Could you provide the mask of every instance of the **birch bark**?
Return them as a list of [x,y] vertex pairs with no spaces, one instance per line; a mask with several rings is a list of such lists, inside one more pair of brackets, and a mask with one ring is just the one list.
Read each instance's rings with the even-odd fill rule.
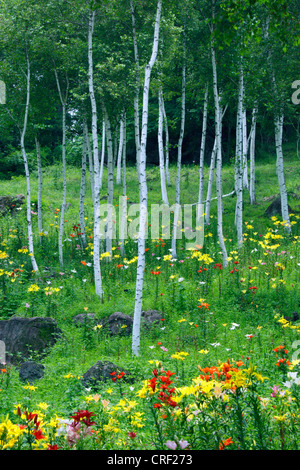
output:
[[250,204],[252,205],[254,204],[256,200],[255,189],[255,149],[256,133],[257,111],[257,107],[255,106],[252,111],[252,120],[250,136],[250,147],[249,151],[250,167],[250,189],[249,187],[250,195]]
[[160,174],[161,190],[162,200],[163,204],[168,204],[168,199],[166,185],[165,162],[164,154],[163,135],[163,123],[164,119],[163,112],[163,93],[162,88],[160,85],[158,98],[159,104],[158,134],[158,142],[159,158]]
[[88,131],[88,127],[85,119],[83,127],[84,126],[83,138],[86,144],[86,151],[88,155],[89,166],[90,182],[91,187],[92,201],[94,201],[94,173],[93,156],[90,143],[90,139]]
[[164,99],[162,95],[163,116],[164,121],[165,137],[165,162],[166,176],[167,186],[171,186],[170,176],[169,171],[169,136],[168,121],[166,113]]
[[101,153],[100,172],[100,189],[102,189],[103,177],[103,173],[105,154],[105,146],[106,132],[105,123],[105,119],[103,116],[102,129],[102,146]]
[[60,100],[62,107],[62,166],[63,188],[63,199],[61,207],[60,216],[59,239],[59,261],[61,266],[63,266],[63,233],[65,216],[66,200],[67,191],[66,172],[66,107],[68,95],[69,82],[67,77],[67,83],[66,87],[65,96],[63,96],[59,79],[58,74],[56,67],[54,67],[54,71]]
[[218,85],[217,70],[216,62],[215,51],[212,41],[211,46],[211,54],[213,74],[213,85],[215,108],[215,126],[216,148],[216,181],[217,203],[217,207],[218,219],[217,226],[218,238],[221,250],[222,251],[223,265],[225,268],[228,264],[228,257],[223,235],[223,213],[222,190],[222,149],[221,145],[222,141],[222,125],[221,127],[222,118],[220,110]]
[[143,95],[142,130],[140,147],[139,170],[140,196],[140,211],[139,222],[138,245],[138,255],[137,268],[136,285],[135,302],[132,337],[132,350],[134,355],[138,356],[140,348],[140,328],[143,293],[143,286],[145,262],[145,242],[146,234],[147,212],[147,192],[146,169],[146,151],[148,123],[149,89],[152,69],[157,57],[159,38],[159,33],[162,4],[162,0],[158,0],[154,32],[154,37],[151,57],[149,62],[145,68],[145,73]]
[[140,138],[140,127],[139,104],[140,82],[140,73],[139,56],[137,39],[135,18],[134,5],[132,0],[130,0],[131,15],[132,21],[132,31],[133,37],[134,53],[136,72],[136,81],[134,101],[134,112],[135,134],[136,155],[137,169],[138,176],[140,171],[139,167],[140,163],[140,147],[141,143]]
[[203,203],[204,171],[204,159],[206,140],[207,127],[208,101],[208,85],[207,83],[205,91],[204,104],[203,115],[202,132],[201,145],[200,152],[199,185],[199,190],[198,203],[201,204]]
[[40,242],[42,245],[42,240],[43,238],[41,234],[43,230],[43,226],[42,205],[42,194],[43,184],[42,169],[41,160],[40,143],[38,137],[35,138],[36,148],[37,159],[38,181],[38,208],[37,206],[38,214],[38,229],[40,236]]
[[173,229],[172,237],[171,250],[173,258],[177,258],[177,249],[176,245],[178,225],[180,223],[179,219],[180,211],[180,185],[181,173],[182,151],[182,147],[184,135],[185,125],[186,103],[186,65],[185,58],[186,52],[185,35],[185,31],[184,29],[183,48],[183,57],[182,80],[182,88],[181,111],[181,122],[179,139],[178,144],[177,168],[176,183],[176,199],[174,212]]
[[93,68],[93,34],[95,19],[95,11],[90,10],[89,13],[88,42],[88,71],[89,93],[91,102],[92,114],[92,128],[93,148],[94,170],[94,231],[93,254],[94,276],[95,288],[96,294],[103,302],[104,293],[102,283],[100,260],[100,187],[99,168],[98,145],[97,122],[97,109],[94,91]]
[[124,143],[124,112],[122,112],[120,120],[120,129],[119,144],[118,153],[117,164],[116,181],[117,185],[121,185],[121,175],[122,163],[122,159]]
[[[111,127],[110,120],[106,109],[104,103],[103,108],[104,113],[106,131],[107,141],[107,170],[108,186],[107,209],[106,235],[106,251],[112,255],[113,224],[113,199],[114,181],[113,177],[114,169],[114,165],[113,148]],[[109,257],[105,259],[110,262],[111,258]]]
[[83,137],[82,155],[81,174],[80,194],[79,213],[80,231],[81,235],[82,245],[86,247],[85,224],[85,206],[84,208],[85,200],[85,193],[86,171],[86,164],[87,142],[87,135],[85,131],[85,126],[84,124]]
[[39,271],[36,261],[34,253],[33,232],[32,228],[31,205],[31,190],[30,175],[27,157],[25,146],[25,136],[27,128],[29,108],[30,98],[30,84],[31,78],[30,63],[27,50],[26,52],[27,71],[26,76],[26,100],[24,116],[23,127],[20,133],[20,142],[25,171],[27,191],[26,206],[28,241],[29,255],[30,253],[32,267],[35,272]]

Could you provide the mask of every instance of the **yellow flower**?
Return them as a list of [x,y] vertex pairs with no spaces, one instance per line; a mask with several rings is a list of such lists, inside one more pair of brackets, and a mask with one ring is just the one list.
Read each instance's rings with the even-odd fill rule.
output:
[[35,284],[30,284],[32,285],[28,288],[28,292],[36,292],[41,289],[40,288],[39,286]]
[[34,391],[38,388],[32,385],[29,384],[22,387],[26,390]]

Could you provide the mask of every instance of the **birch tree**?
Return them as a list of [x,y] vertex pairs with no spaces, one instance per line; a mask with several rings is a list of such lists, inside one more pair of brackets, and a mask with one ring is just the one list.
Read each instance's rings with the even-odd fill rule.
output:
[[25,145],[25,137],[27,128],[29,108],[30,98],[30,82],[31,80],[30,63],[27,46],[26,49],[26,62],[27,66],[26,77],[26,100],[24,116],[23,126],[20,132],[20,144],[24,163],[26,180],[27,190],[26,206],[27,224],[28,238],[29,252],[31,259],[32,267],[34,271],[39,271],[37,263],[35,257],[34,253],[33,232],[32,228],[31,205],[31,192],[30,175]]
[[138,255],[134,314],[132,337],[132,350],[134,355],[138,356],[140,348],[140,327],[142,306],[143,294],[143,286],[145,262],[145,242],[146,234],[147,212],[147,192],[146,169],[146,150],[148,127],[149,88],[150,86],[151,73],[157,57],[159,38],[160,23],[162,6],[162,0],[158,0],[157,7],[154,31],[154,35],[151,58],[145,68],[143,95],[142,124],[139,158],[139,168],[140,200],[139,230],[138,235]]
[[62,108],[62,166],[63,188],[63,199],[60,212],[59,240],[58,242],[59,252],[59,262],[62,267],[63,265],[63,233],[65,216],[66,200],[67,191],[66,170],[66,109],[68,96],[69,86],[69,81],[66,75],[66,85],[65,94],[63,94],[60,81],[58,76],[58,72],[56,67],[54,63],[54,70],[58,92]]
[[177,258],[177,252],[176,245],[178,229],[178,225],[180,224],[179,215],[180,217],[180,186],[181,174],[182,152],[182,147],[183,143],[185,126],[186,106],[186,46],[185,29],[184,27],[183,40],[183,55],[182,78],[182,83],[181,106],[181,120],[179,138],[178,142],[177,163],[176,188],[176,194],[173,225],[172,240],[171,249],[173,258]]
[[199,178],[199,188],[198,203],[201,204],[203,203],[204,177],[204,159],[206,142],[207,126],[208,104],[208,85],[207,83],[205,89],[204,104],[203,115],[202,130],[202,134],[200,151]]
[[38,205],[37,209],[38,213],[38,229],[40,236],[40,242],[42,245],[42,241],[43,237],[42,238],[43,224],[42,203],[42,199],[43,179],[42,172],[41,155],[40,144],[38,136],[35,137],[36,150],[37,160],[38,182]]
[[169,204],[168,199],[166,185],[166,172],[165,165],[164,144],[163,139],[164,117],[164,112],[163,93],[162,86],[159,87],[158,100],[159,117],[158,120],[158,139],[159,161],[160,174],[161,190],[162,200],[163,204]]
[[97,107],[94,90],[93,67],[93,33],[94,29],[96,12],[89,9],[88,40],[88,74],[89,94],[91,103],[92,115],[92,129],[93,149],[94,171],[94,232],[93,255],[94,277],[96,295],[103,301],[104,293],[102,285],[102,281],[100,261],[100,182],[98,148],[97,117]]
[[[213,76],[213,87],[215,110],[215,127],[216,149],[216,181],[217,203],[217,214],[218,218],[217,225],[218,238],[222,255],[224,268],[228,265],[227,254],[223,233],[223,214],[222,191],[222,123],[222,116],[220,110],[220,97],[218,87],[217,67],[213,33],[214,33],[214,27],[212,24],[211,29],[211,56]],[[212,19],[215,20],[215,1],[212,0]]]

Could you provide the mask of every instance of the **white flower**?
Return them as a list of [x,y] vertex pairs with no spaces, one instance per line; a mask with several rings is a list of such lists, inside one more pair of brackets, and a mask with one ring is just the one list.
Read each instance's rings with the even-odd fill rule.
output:
[[216,342],[217,343],[211,343],[210,342],[211,346],[215,347],[220,346],[220,343]]
[[178,278],[178,282],[182,282],[184,279],[185,278],[182,277]]

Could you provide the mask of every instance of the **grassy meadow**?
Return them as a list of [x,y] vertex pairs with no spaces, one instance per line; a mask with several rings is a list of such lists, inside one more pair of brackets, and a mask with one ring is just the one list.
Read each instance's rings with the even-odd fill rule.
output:
[[[0,449],[31,449],[176,450],[289,450],[300,449],[299,387],[300,383],[298,352],[300,345],[300,322],[285,320],[295,312],[300,313],[300,162],[293,149],[285,151],[285,173],[291,213],[292,235],[287,237],[281,216],[265,217],[265,211],[279,191],[274,156],[270,156],[256,166],[256,205],[250,206],[248,192],[244,192],[244,247],[238,251],[234,223],[235,197],[224,197],[224,236],[230,264],[223,269],[217,236],[216,201],[212,201],[210,225],[206,226],[203,250],[185,251],[184,240],[178,240],[178,260],[170,256],[170,239],[147,240],[143,309],[162,311],[162,320],[151,328],[141,327],[141,355],[134,357],[131,351],[131,336],[125,333],[111,337],[102,327],[76,326],[72,317],[84,313],[95,313],[97,318],[104,319],[116,311],[133,316],[134,306],[137,246],[134,240],[128,239],[125,244],[126,256],[122,257],[117,239],[114,244],[111,263],[104,257],[101,265],[105,301],[101,303],[95,294],[92,261],[93,239],[93,213],[89,175],[86,179],[85,217],[88,246],[84,248],[78,235],[80,168],[67,167],[67,208],[64,237],[64,267],[59,266],[58,255],[59,210],[62,202],[62,174],[60,165],[45,168],[43,174],[43,234],[41,242],[37,227],[37,173],[31,172],[32,204],[35,251],[39,272],[33,273],[27,248],[26,208],[0,219],[0,319],[41,316],[54,318],[64,334],[43,359],[31,357],[45,366],[45,376],[33,384],[24,384],[19,378],[18,367],[7,364],[0,373]],[[83,387],[81,377],[96,361],[110,361],[131,374],[132,381],[126,381],[126,374],[100,384],[96,389]],[[181,204],[196,203],[198,194],[199,167],[183,166],[181,188]],[[159,168],[152,166],[147,171],[149,205],[161,202]],[[26,178],[19,176],[0,183],[0,195],[26,194]],[[129,202],[138,203],[138,186],[135,168],[127,167],[127,194]],[[226,165],[223,170],[223,194],[230,193],[234,187],[234,167]],[[176,166],[170,166],[172,186],[168,188],[169,203],[175,203]],[[115,185],[114,202],[117,206],[123,187]],[[107,180],[105,171],[101,197],[107,195]],[[206,185],[209,170],[205,167]]]

